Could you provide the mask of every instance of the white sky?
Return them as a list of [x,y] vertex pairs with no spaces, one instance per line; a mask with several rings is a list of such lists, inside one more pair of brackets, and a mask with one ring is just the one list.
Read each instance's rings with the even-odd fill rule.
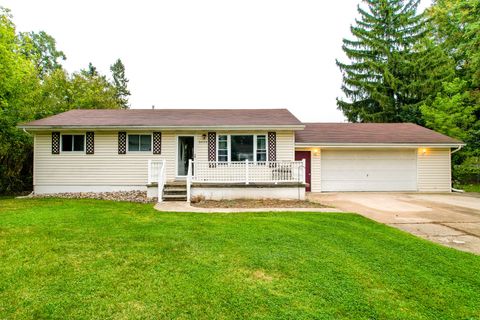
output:
[[[18,31],[45,31],[57,39],[57,47],[66,53],[65,67],[71,72],[86,67],[90,61],[104,74],[109,73],[109,66],[119,57],[124,63],[131,93],[130,102],[132,108],[191,108],[289,108],[301,121],[344,122],[343,114],[336,109],[335,98],[341,94],[341,75],[335,64],[335,58],[342,58],[342,37],[350,37],[349,28],[357,16],[356,7],[360,0],[244,0],[240,1],[222,0],[119,1],[93,0],[72,1],[58,0],[3,0],[2,5],[12,10]],[[422,9],[430,4],[432,0],[422,0]]]

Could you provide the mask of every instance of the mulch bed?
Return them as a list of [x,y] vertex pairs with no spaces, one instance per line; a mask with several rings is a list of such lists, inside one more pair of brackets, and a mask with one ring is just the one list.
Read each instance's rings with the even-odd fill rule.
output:
[[195,203],[191,203],[192,206],[204,208],[324,208],[327,207],[322,204],[305,200],[288,200],[266,199],[261,199],[257,200],[251,199],[239,199],[237,200],[223,200],[219,201],[209,200],[205,200]]
[[149,203],[156,202],[158,198],[147,198],[147,192],[139,191],[122,191],[118,192],[103,192],[97,193],[91,192],[69,193],[62,193],[39,195],[34,195],[31,197],[38,198],[55,198],[78,199],[93,199],[104,200],[121,201],[143,203]]

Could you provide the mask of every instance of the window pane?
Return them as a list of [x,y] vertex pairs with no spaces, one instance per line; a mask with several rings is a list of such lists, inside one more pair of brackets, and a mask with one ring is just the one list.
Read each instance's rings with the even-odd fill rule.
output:
[[257,150],[265,150],[266,148],[266,138],[263,134],[263,136],[257,136]]
[[128,138],[128,151],[139,151],[139,135],[129,135]]
[[227,162],[228,160],[228,156],[224,155],[219,155],[218,157],[218,161],[221,162]]
[[84,136],[82,135],[74,135],[73,138],[73,151],[84,151]]
[[257,152],[257,161],[266,161],[266,153],[264,152]]
[[72,151],[72,135],[62,135],[62,151]]
[[254,158],[253,153],[253,135],[243,136],[231,136],[231,161],[243,161],[247,160],[253,161]]
[[140,138],[140,151],[150,151],[151,149],[151,136],[149,135],[141,135]]
[[227,149],[227,141],[219,141],[219,145],[218,148],[221,149]]

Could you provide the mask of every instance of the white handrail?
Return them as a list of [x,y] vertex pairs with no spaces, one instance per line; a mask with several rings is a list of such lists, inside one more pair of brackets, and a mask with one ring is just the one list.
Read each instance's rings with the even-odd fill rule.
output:
[[160,171],[159,169],[158,178],[158,202],[162,202],[163,200],[163,191],[166,181],[166,160],[162,160],[162,165]]
[[192,159],[189,159],[187,174],[186,182],[187,196],[187,203],[190,203],[191,197],[191,190],[192,172]]

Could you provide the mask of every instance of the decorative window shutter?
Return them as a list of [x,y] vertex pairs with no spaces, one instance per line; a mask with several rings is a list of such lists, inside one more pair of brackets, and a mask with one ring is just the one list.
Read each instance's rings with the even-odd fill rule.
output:
[[216,132],[208,132],[208,161],[216,161]]
[[276,132],[268,132],[268,161],[276,161]]
[[161,150],[162,138],[161,132],[153,132],[153,154],[161,154]]
[[94,154],[94,132],[86,132],[86,154]]
[[52,154],[59,154],[60,152],[60,132],[52,132],[52,151],[51,149]]
[[127,143],[126,140],[127,136],[126,132],[118,132],[118,154],[126,154],[126,147]]

